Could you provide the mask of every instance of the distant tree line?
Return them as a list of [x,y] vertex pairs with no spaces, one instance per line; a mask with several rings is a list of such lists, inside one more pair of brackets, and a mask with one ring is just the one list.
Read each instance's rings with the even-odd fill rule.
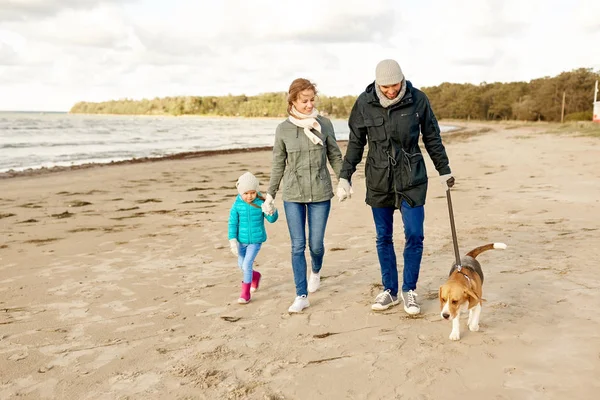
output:
[[[259,117],[280,117],[286,115],[287,105],[287,93],[281,92],[279,93],[267,93],[254,96],[238,95],[218,96],[184,96],[137,100],[125,99],[95,103],[87,102],[80,102],[74,105],[70,111],[72,113],[99,114],[132,114],[155,115],[172,115],[176,116],[187,115]],[[333,97],[319,95],[318,100],[318,108],[320,112],[340,118],[348,116],[356,98],[355,96]]]
[[565,120],[592,120],[595,81],[600,79],[600,74],[590,69],[581,68],[568,72],[564,72],[555,77],[546,77],[533,80],[528,83],[524,82],[500,83],[483,83],[479,85],[444,83],[438,86],[422,88],[429,98],[436,115],[440,119],[445,118],[491,120],[561,121],[563,94],[565,98]]
[[[437,118],[493,120],[561,121],[563,93],[565,98],[565,120],[592,120],[594,82],[600,78],[600,73],[586,68],[581,68],[552,77],[545,77],[526,82],[467,84],[443,83],[437,86],[420,88],[428,95]],[[99,114],[190,115],[256,117],[280,117],[285,115],[287,107],[286,92],[261,94],[254,96],[183,96],[138,100],[126,99],[95,103],[89,102],[80,102],[72,106],[71,113]],[[318,99],[318,109],[323,113],[334,117],[347,118],[357,96],[332,97],[320,95]]]

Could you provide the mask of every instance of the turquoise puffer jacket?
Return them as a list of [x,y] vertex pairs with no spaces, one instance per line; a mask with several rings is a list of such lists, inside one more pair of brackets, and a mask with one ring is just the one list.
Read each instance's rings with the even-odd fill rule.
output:
[[261,205],[265,202],[257,197],[253,202],[256,207],[247,203],[238,194],[230,211],[228,226],[228,239],[237,239],[239,243],[248,244],[254,244],[266,242],[267,236],[264,223],[264,219],[273,224],[278,218],[278,214],[277,209],[273,215],[267,215],[262,212]]

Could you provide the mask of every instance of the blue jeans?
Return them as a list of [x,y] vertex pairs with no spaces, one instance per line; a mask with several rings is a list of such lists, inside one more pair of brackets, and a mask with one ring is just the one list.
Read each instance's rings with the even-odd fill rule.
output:
[[321,269],[323,263],[324,251],[324,236],[327,222],[331,206],[331,200],[311,203],[283,202],[291,241],[291,248],[292,266],[297,296],[308,295],[307,286],[307,264],[305,255],[306,241],[306,235],[305,231],[307,217],[308,215],[308,224],[309,236],[308,240],[311,259],[312,272],[318,273]]
[[238,267],[242,270],[243,274],[243,283],[251,283],[252,279],[253,271],[253,263],[263,243],[249,244],[238,243]]
[[[405,244],[403,256],[404,260],[402,292],[415,290],[418,280],[423,251],[424,229],[424,206],[410,207],[403,199],[400,210],[404,226]],[[372,208],[377,237],[376,243],[384,290],[390,290],[392,295],[397,296],[398,292],[398,274],[395,250],[393,243],[393,222],[395,207],[387,208]]]

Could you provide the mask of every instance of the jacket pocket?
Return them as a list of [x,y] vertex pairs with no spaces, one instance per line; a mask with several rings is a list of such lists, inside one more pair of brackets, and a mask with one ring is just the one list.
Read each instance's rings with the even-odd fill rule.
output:
[[301,187],[297,173],[295,170],[286,170],[284,177],[284,194],[286,198],[293,199],[297,199],[301,197]]
[[396,122],[398,122],[393,125],[396,127],[398,133],[402,136],[407,134],[408,132],[411,137],[418,137],[420,133],[419,116],[419,112],[410,112],[406,113],[400,113],[397,117]]
[[369,141],[382,141],[387,140],[387,136],[385,131],[384,122],[384,118],[381,116],[375,116],[371,117],[365,117],[364,120],[365,125],[368,131],[368,137]]
[[331,178],[329,172],[326,167],[320,170],[317,176],[317,186],[315,191],[313,191],[313,197],[316,198],[327,197],[332,194],[332,185]]
[[369,190],[386,193],[392,192],[392,178],[389,163],[385,162],[376,162],[374,158],[368,157],[365,166],[365,175],[366,185]]
[[399,154],[400,160],[397,161],[395,168],[396,189],[399,191],[403,191],[427,182],[427,174],[425,162],[423,156],[420,152],[414,153],[408,153],[401,148]]
[[284,143],[286,148],[286,152],[289,153],[293,153],[301,151],[301,138],[299,137],[292,137],[284,139]]

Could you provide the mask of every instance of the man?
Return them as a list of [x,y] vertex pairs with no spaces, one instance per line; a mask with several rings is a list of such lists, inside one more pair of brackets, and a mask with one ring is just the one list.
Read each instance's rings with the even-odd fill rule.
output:
[[411,82],[406,80],[397,61],[388,59],[380,62],[376,68],[376,78],[356,100],[349,118],[350,136],[337,190],[339,202],[351,196],[351,177],[362,159],[364,148],[368,143],[368,150],[365,167],[366,193],[366,203],[371,207],[377,235],[376,243],[384,290],[376,297],[372,309],[378,311],[385,310],[399,303],[398,271],[393,243],[393,220],[395,210],[399,208],[404,226],[405,239],[402,296],[405,311],[412,316],[421,313],[416,291],[423,250],[424,230],[424,208],[428,181],[425,163],[418,144],[420,136],[444,184],[452,188],[454,182],[437,121],[425,94],[412,86]]

